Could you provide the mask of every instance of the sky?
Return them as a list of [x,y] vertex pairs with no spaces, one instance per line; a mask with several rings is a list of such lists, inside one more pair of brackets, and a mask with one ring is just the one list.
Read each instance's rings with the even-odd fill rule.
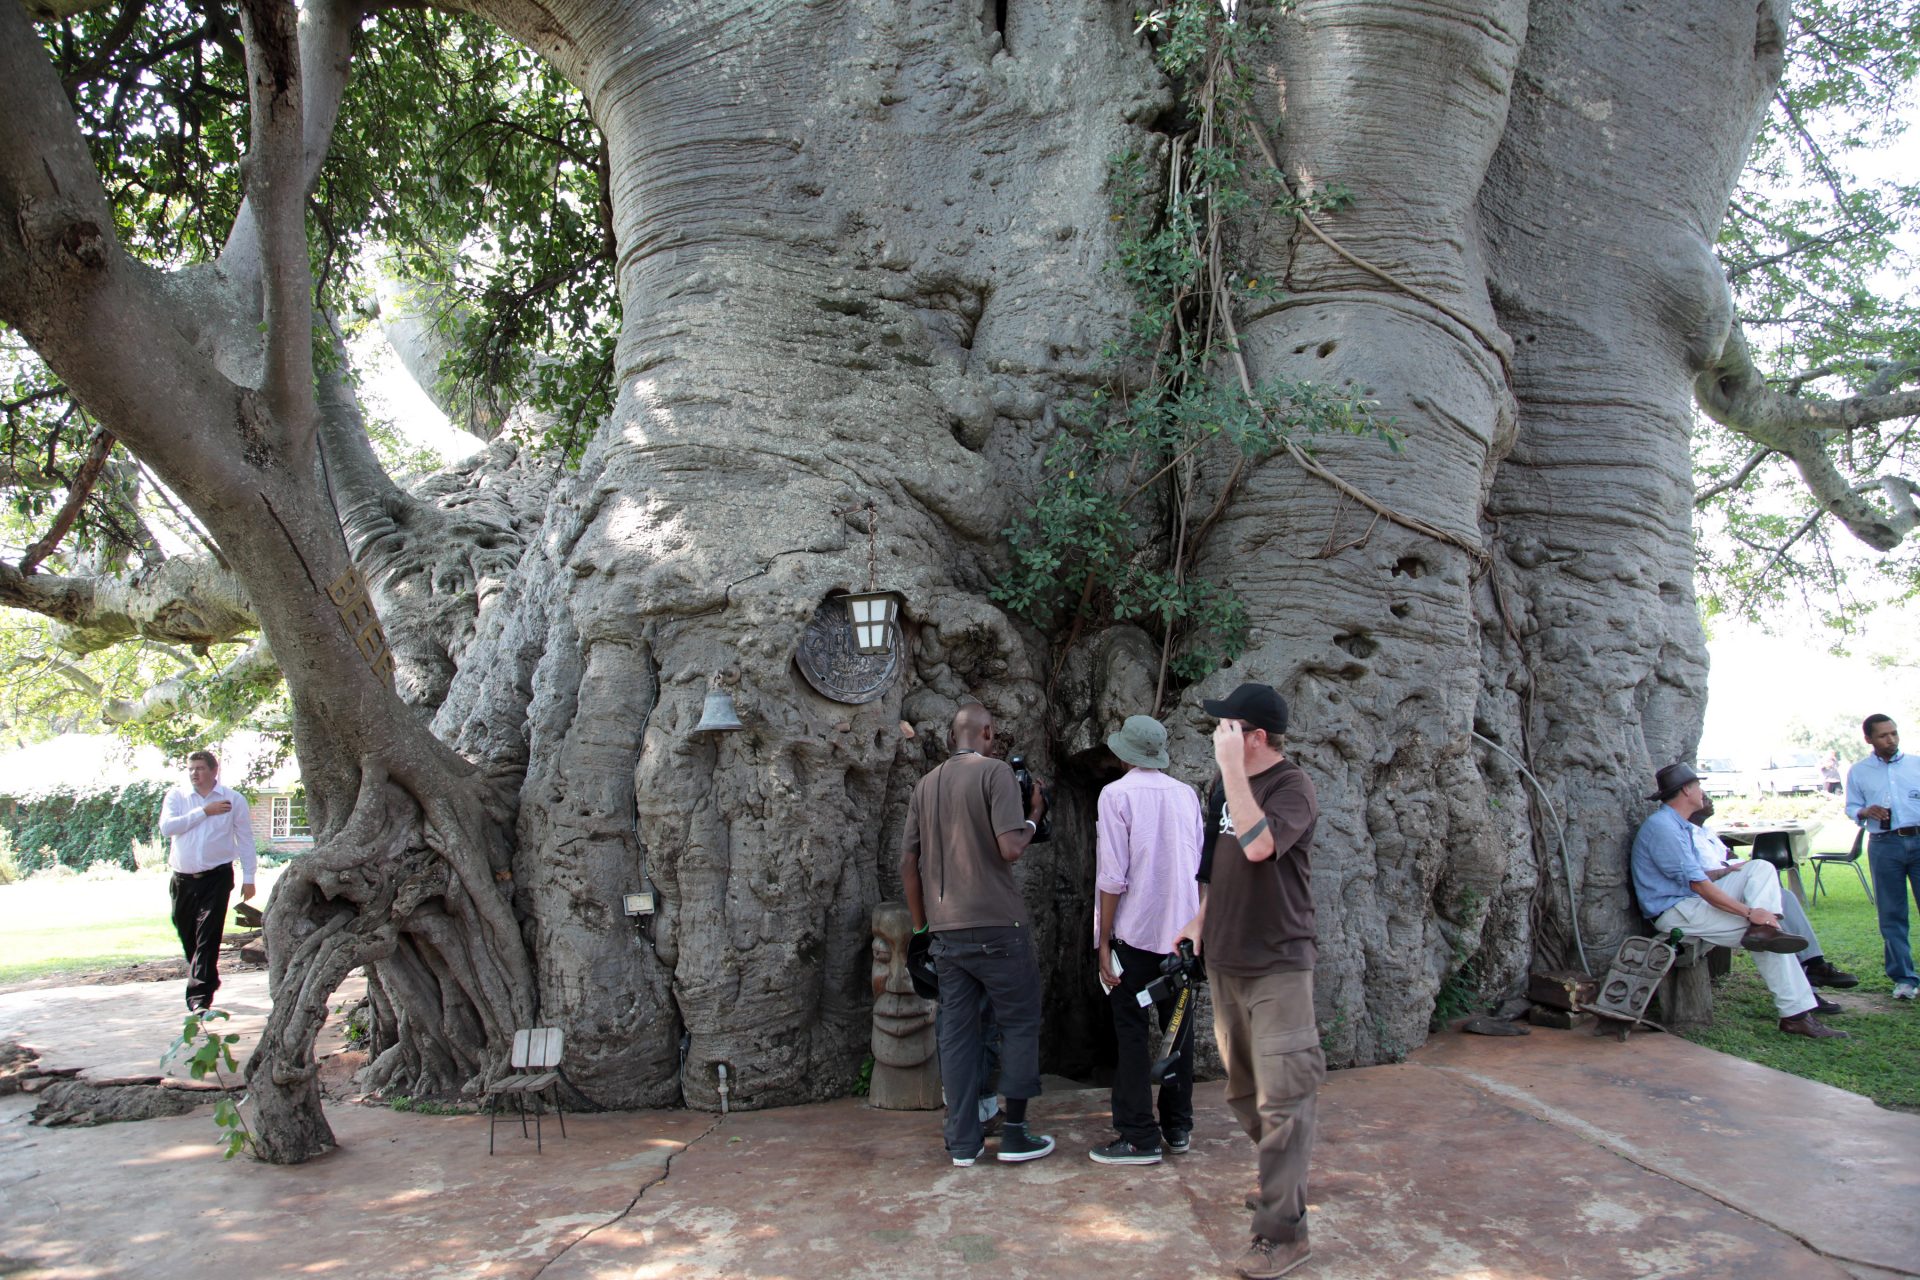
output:
[[1717,618],[1709,642],[1709,699],[1699,756],[1729,756],[1743,762],[1795,745],[1791,733],[1798,724],[1843,735],[1842,760],[1856,759],[1867,754],[1858,726],[1869,713],[1886,713],[1902,723],[1920,716],[1920,664],[1916,664],[1915,625],[1920,619],[1912,607],[1886,606],[1874,614],[1848,654],[1836,655],[1827,649],[1828,635],[1807,617],[1786,616],[1772,635],[1753,623]]

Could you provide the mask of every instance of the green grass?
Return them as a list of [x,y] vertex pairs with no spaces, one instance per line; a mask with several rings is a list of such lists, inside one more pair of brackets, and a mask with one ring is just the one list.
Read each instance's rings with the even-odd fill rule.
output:
[[[1716,988],[1714,1025],[1688,1035],[1690,1040],[1725,1053],[1867,1096],[1884,1107],[1920,1112],[1920,1009],[1910,1002],[1890,1002],[1891,982],[1883,974],[1882,949],[1875,910],[1852,871],[1833,865],[1823,873],[1823,892],[1807,913],[1829,960],[1860,977],[1860,986],[1850,991],[1821,993],[1849,1007],[1849,1011],[1824,1020],[1852,1035],[1848,1041],[1814,1041],[1779,1033],[1772,997],[1761,981],[1749,954],[1736,951],[1733,970]],[[1813,847],[1818,851],[1846,852],[1854,827],[1842,817],[1816,831]],[[1874,994],[1879,1010],[1866,1009],[1857,996]],[[1806,892],[1813,893],[1811,870],[1803,874]]]
[[[142,874],[96,881],[82,877],[34,878],[0,887],[0,986],[40,978],[82,973],[180,955],[179,943],[170,922],[167,877],[163,874]],[[256,902],[263,902],[277,870],[261,870]]]

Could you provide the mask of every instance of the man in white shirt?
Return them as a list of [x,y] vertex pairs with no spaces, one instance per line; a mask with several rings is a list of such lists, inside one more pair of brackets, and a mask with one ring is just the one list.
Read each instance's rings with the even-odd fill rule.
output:
[[[1787,933],[1806,938],[1809,944],[1798,956],[1810,986],[1849,989],[1858,986],[1858,978],[1832,964],[1827,958],[1803,906],[1792,893],[1782,893],[1781,926]],[[1728,847],[1706,823],[1714,814],[1713,800],[1709,796],[1691,818],[1695,845],[1709,878],[1715,880],[1738,869]],[[1825,1015],[1840,1013],[1843,1007],[1816,994],[1816,1012]]]
[[233,884],[233,861],[239,859],[243,871],[242,900],[251,899],[255,893],[256,856],[247,803],[240,794],[218,783],[218,761],[212,753],[201,749],[189,754],[188,788],[171,788],[164,800],[158,829],[170,839],[172,919],[188,964],[186,1003],[191,1012],[209,1009],[219,984],[217,961],[226,911]]

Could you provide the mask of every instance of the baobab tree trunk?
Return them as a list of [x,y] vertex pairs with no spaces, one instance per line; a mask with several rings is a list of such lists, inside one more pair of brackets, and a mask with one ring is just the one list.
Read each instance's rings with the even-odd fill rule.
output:
[[[1047,706],[1050,653],[987,599],[1002,529],[1034,477],[1047,408],[1085,391],[1120,320],[1102,186],[1107,155],[1152,150],[1168,92],[1117,15],[1072,4],[1010,6],[1005,25],[942,7],[849,4],[801,13],[544,9],[572,38],[547,50],[589,94],[610,141],[624,314],[618,410],[554,503],[511,606],[454,683],[442,728],[526,718],[524,739],[472,728],[469,752],[527,764],[516,859],[517,907],[536,927],[541,1006],[568,1023],[583,1090],[600,1102],[713,1101],[714,1063],[728,1063],[747,1105],[819,1097],[841,1088],[865,1034],[857,968],[863,911],[890,884],[899,797],[928,764],[956,699],[982,696],[1036,761],[1097,742],[1110,698]],[[1267,48],[1281,159],[1295,180],[1352,189],[1354,206],[1321,222],[1334,247],[1296,228],[1256,247],[1255,268],[1282,272],[1288,295],[1244,326],[1254,376],[1288,375],[1369,387],[1394,415],[1406,445],[1323,441],[1317,458],[1352,487],[1441,537],[1376,514],[1285,455],[1264,461],[1216,533],[1206,563],[1253,603],[1255,647],[1172,710],[1183,765],[1198,778],[1207,768],[1196,698],[1250,677],[1279,683],[1297,703],[1296,751],[1321,784],[1322,1013],[1335,1061],[1377,1062],[1420,1041],[1439,985],[1470,955],[1487,990],[1514,983],[1536,953],[1569,959],[1557,828],[1503,752],[1532,763],[1565,821],[1587,934],[1604,941],[1632,925],[1619,878],[1639,780],[1696,732],[1700,638],[1687,616],[1683,424],[1695,351],[1686,317],[1648,312],[1645,293],[1585,291],[1591,336],[1582,355],[1541,353],[1538,326],[1512,332],[1518,242],[1488,230],[1552,202],[1582,153],[1520,70],[1530,59],[1572,59],[1554,75],[1699,75],[1712,140],[1686,139],[1698,176],[1675,195],[1646,183],[1637,207],[1704,242],[1764,100],[1769,67],[1721,47],[1753,11],[1723,5],[1714,24],[1622,19],[1630,39],[1575,43],[1560,34],[1597,16],[1551,5],[1538,54],[1530,8],[1303,3],[1275,25]],[[1592,467],[1630,483],[1647,541],[1639,576],[1565,574],[1638,657],[1585,673],[1541,604],[1564,586],[1530,584],[1528,502],[1553,513],[1552,538],[1615,542],[1608,503],[1527,489],[1509,449],[1539,468],[1552,434],[1549,383],[1589,369],[1643,421],[1667,423],[1659,448],[1631,432],[1581,443]],[[844,514],[870,495],[879,502],[881,580],[906,592],[909,665],[882,699],[853,708],[819,699],[791,667],[800,633],[823,597],[865,583],[861,519]],[[1066,839],[1022,863],[1059,1024],[1083,983],[1087,795],[1065,795]],[[691,734],[710,675],[734,674],[746,732],[714,739]],[[1147,651],[1091,636],[1100,682],[1139,690]],[[644,927],[615,916],[619,892],[657,887],[661,913]],[[1612,716],[1604,759],[1565,755],[1603,708]],[[1683,139],[1652,116],[1635,122],[1637,154],[1663,153]],[[491,15],[532,34],[527,16],[501,5]]]

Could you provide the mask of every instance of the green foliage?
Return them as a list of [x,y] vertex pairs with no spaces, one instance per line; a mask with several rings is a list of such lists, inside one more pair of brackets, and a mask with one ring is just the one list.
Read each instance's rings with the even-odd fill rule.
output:
[[379,17],[381,39],[364,42],[322,191],[349,212],[339,223],[362,228],[353,246],[385,245],[391,268],[417,291],[454,347],[442,371],[442,391],[469,405],[504,393],[557,416],[560,427],[533,445],[576,456],[611,405],[613,344],[620,316],[614,282],[610,192],[604,143],[578,93],[540,56],[476,18],[435,12],[388,10]]
[[390,1109],[397,1112],[442,1116],[458,1116],[475,1114],[475,1108],[428,1099],[417,1099],[408,1095],[395,1095],[387,1100]]
[[1430,1031],[1439,1031],[1455,1020],[1480,1012],[1486,1003],[1485,978],[1481,957],[1470,943],[1469,928],[1478,925],[1484,917],[1483,898],[1472,889],[1462,889],[1457,896],[1452,917],[1453,925],[1452,953],[1448,971],[1438,991],[1429,1026]]
[[78,871],[103,860],[129,871],[136,870],[135,844],[156,839],[157,816],[167,788],[161,783],[139,782],[82,794],[64,790],[13,801],[0,794],[0,823],[17,849],[34,849],[34,853],[16,855],[20,870],[28,874],[57,864]]
[[[348,330],[376,311],[370,276],[395,273],[416,289],[453,349],[442,371],[450,390],[469,403],[499,396],[552,413],[562,426],[533,445],[576,454],[610,406],[613,339],[618,323],[607,155],[580,95],[546,62],[513,38],[472,16],[401,7],[382,10],[357,41],[353,71],[309,210],[317,305]],[[148,0],[136,5],[95,7],[38,28],[105,185],[120,238],[135,255],[164,268],[214,261],[224,248],[241,202],[240,164],[250,131],[243,46],[232,6]],[[0,486],[20,516],[41,523],[65,495],[70,469],[93,425],[15,334],[0,325]],[[78,548],[150,549],[127,500],[134,468],[126,459],[121,492],[102,489],[71,536]],[[325,367],[337,359],[324,324],[316,326],[316,359]]]
[[870,1093],[875,1061],[874,1057],[870,1054],[864,1058],[854,1079],[852,1087],[852,1095],[858,1097],[867,1097]]
[[0,824],[0,886],[15,884],[21,877],[21,869],[17,860],[11,832],[4,826]]
[[[1897,390],[1920,377],[1920,297],[1912,286],[1920,237],[1920,187],[1905,134],[1920,102],[1913,89],[1920,66],[1920,0],[1814,0],[1793,6],[1783,80],[1729,209],[1717,246],[1757,363],[1778,390],[1831,399]],[[1842,634],[1887,598],[1909,598],[1920,586],[1920,553],[1911,538],[1889,554],[1871,554],[1818,509],[1792,464],[1776,454],[1762,459],[1744,484],[1706,499],[1697,541],[1704,608],[1764,617],[1779,604],[1810,605]],[[1910,474],[1916,456],[1915,419],[1907,417],[1835,435],[1828,452],[1844,475],[1864,486],[1885,474]],[[1756,454],[1752,441],[1702,419],[1695,435],[1696,479],[1703,490],[1733,481]]]
[[1168,149],[1168,166],[1131,151],[1110,161],[1109,194],[1120,241],[1111,265],[1133,298],[1126,337],[1106,349],[1107,384],[1081,402],[1057,407],[1039,489],[1024,514],[1007,531],[1013,562],[994,587],[994,599],[1041,625],[1075,636],[1083,626],[1109,620],[1136,623],[1162,639],[1164,668],[1180,680],[1195,681],[1239,657],[1250,628],[1244,604],[1225,587],[1194,575],[1192,564],[1245,467],[1318,432],[1370,434],[1394,443],[1373,402],[1354,390],[1276,379],[1243,386],[1237,373],[1234,309],[1276,296],[1271,283],[1222,268],[1230,253],[1229,230],[1252,232],[1264,218],[1290,218],[1345,201],[1343,192],[1298,193],[1259,155],[1251,77],[1239,62],[1250,34],[1207,0],[1179,0],[1140,19],[1139,28],[1153,35],[1161,68],[1182,84],[1181,102],[1192,127]]
[[194,1080],[201,1080],[212,1074],[227,1093],[216,1103],[214,1121],[223,1134],[223,1159],[230,1159],[254,1146],[254,1138],[232,1094],[239,1082],[228,1078],[239,1073],[232,1048],[240,1039],[238,1033],[217,1031],[213,1025],[230,1017],[224,1010],[211,1009],[186,1015],[179,1036],[162,1059],[162,1066],[182,1058]]

